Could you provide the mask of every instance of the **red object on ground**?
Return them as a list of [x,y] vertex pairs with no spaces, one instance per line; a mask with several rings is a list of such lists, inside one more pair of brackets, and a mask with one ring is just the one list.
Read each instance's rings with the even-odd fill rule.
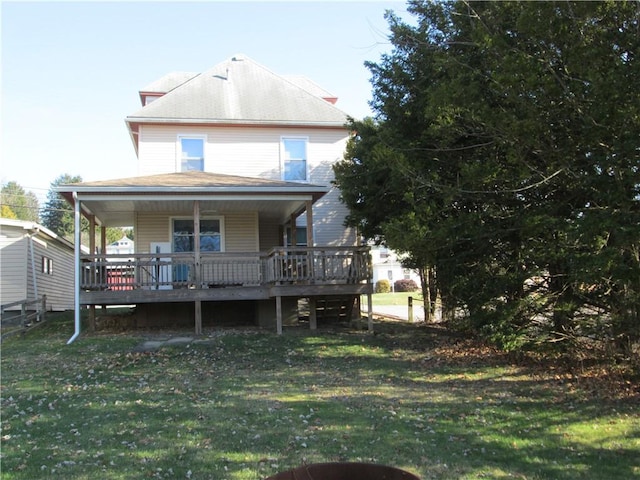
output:
[[305,465],[289,471],[279,473],[264,480],[420,480],[418,477],[408,472],[392,467],[383,465],[360,463],[323,463],[321,464],[315,464]]

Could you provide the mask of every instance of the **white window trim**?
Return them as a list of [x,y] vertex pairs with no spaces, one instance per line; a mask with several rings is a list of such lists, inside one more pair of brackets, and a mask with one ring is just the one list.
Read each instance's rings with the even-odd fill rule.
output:
[[[309,150],[309,136],[291,135],[284,135],[280,137],[280,162],[281,180],[286,181],[294,181],[300,183],[310,183],[310,173]],[[285,152],[284,141],[288,139],[295,140],[305,140],[305,153],[306,171],[305,173],[306,179],[302,181],[294,180],[285,180]]]
[[[218,220],[220,223],[220,233],[221,237],[220,242],[220,253],[226,252],[225,229],[225,225],[224,216],[208,216],[210,215],[200,217],[200,220]],[[173,226],[174,220],[194,220],[194,216],[169,216],[169,241],[171,245],[171,249],[173,252]]]
[[175,158],[175,172],[181,172],[182,160],[182,148],[181,139],[199,139],[203,140],[203,171],[207,171],[207,158],[208,156],[207,151],[208,139],[206,134],[188,134],[178,134],[176,139]]

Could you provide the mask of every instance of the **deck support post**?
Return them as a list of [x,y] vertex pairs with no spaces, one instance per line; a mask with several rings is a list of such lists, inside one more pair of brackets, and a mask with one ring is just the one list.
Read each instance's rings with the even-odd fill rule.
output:
[[202,335],[202,304],[201,300],[196,300],[195,303],[195,335]]
[[278,335],[282,335],[283,331],[283,325],[282,327],[283,322],[282,313],[282,298],[281,296],[277,296],[275,297],[276,305],[276,321],[277,333]]
[[368,326],[368,331],[372,332],[373,330],[373,314],[372,297],[372,293],[368,291],[367,296],[367,306],[368,314],[367,312]]
[[314,297],[309,297],[309,320],[310,330],[317,330],[317,309],[316,298]]

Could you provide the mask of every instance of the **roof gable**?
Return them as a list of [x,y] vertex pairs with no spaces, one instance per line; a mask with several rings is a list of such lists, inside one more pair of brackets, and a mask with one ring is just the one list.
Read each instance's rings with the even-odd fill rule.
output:
[[[344,127],[347,121],[347,115],[335,106],[295,83],[273,72],[249,58],[242,56],[234,56],[176,86],[166,94],[127,117],[127,123],[198,123],[282,125]],[[148,87],[159,88],[152,83]]]

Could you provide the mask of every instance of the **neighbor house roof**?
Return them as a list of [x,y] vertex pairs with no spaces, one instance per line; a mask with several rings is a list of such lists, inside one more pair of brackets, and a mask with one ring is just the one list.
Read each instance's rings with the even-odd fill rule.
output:
[[347,114],[313,92],[306,89],[282,76],[276,74],[246,56],[236,55],[204,72],[188,78],[192,74],[175,74],[152,83],[146,88],[158,91],[172,87],[170,91],[125,119],[134,135],[137,130],[137,126],[144,123],[167,124],[220,124],[306,126],[343,128],[347,121]]
[[4,218],[0,217],[0,235],[3,228],[12,228],[19,229],[34,235],[42,235],[48,237],[53,240],[72,250],[74,247],[73,243],[55,233],[43,225],[30,221]]

